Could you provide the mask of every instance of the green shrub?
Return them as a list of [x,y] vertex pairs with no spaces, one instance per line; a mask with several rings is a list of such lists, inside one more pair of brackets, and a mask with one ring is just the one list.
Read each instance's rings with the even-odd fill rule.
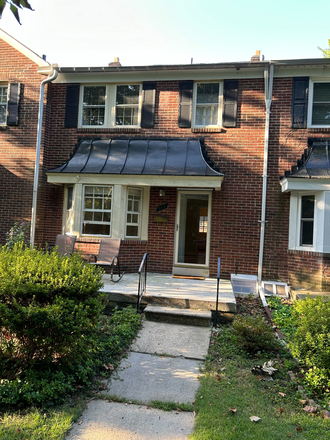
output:
[[313,298],[309,297],[295,302],[293,308],[292,324],[296,329],[289,342],[289,346],[292,353],[304,365],[308,368],[306,378],[313,388],[330,387],[330,300],[325,297],[319,297]]
[[246,316],[236,316],[233,322],[233,332],[237,345],[242,349],[250,353],[254,353],[260,351],[265,351],[277,349],[278,345],[272,328],[266,323],[262,317]]
[[293,324],[292,314],[296,313],[291,304],[282,303],[281,298],[273,296],[274,297],[267,298],[267,302],[269,306],[272,310],[272,318],[275,323],[285,335],[291,337],[294,333],[296,329],[294,322]]
[[102,310],[102,296],[99,292],[101,285],[101,271],[83,261],[80,256],[74,254],[71,258],[61,256],[55,251],[45,253],[39,250],[26,248],[21,243],[14,245],[12,250],[5,246],[0,248],[0,328],[1,332],[0,347],[0,368],[1,379],[13,379],[20,376],[23,371],[31,368],[43,370],[56,365],[70,365],[83,357],[85,343],[84,334],[90,327],[95,326]]

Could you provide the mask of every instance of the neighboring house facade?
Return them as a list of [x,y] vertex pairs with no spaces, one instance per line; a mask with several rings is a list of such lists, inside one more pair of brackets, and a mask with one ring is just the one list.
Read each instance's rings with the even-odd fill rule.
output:
[[[0,29],[0,210],[1,214],[0,221],[0,242],[5,243],[6,234],[16,221],[30,220],[31,216],[33,185],[33,178],[35,162],[40,83],[45,77],[37,72],[40,67],[48,68],[51,66],[46,61],[4,32]],[[41,162],[43,162],[44,139],[41,154]],[[42,231],[38,231],[38,238],[42,241]],[[42,215],[39,207],[38,216]]]
[[[221,276],[228,279],[231,273],[256,274],[261,271],[263,279],[274,279],[314,290],[330,290],[330,236],[329,232],[330,198],[328,150],[330,137],[330,60],[260,61],[251,62],[187,65],[121,67],[118,63],[99,68],[56,68],[59,77],[48,86],[44,131],[39,214],[37,224],[39,243],[53,243],[58,232],[77,235],[77,246],[85,255],[96,253],[101,236],[122,238],[121,260],[127,271],[137,271],[144,253],[149,252],[149,270],[153,272],[216,276],[217,260],[221,256]],[[49,66],[40,66],[37,72],[49,74]]]

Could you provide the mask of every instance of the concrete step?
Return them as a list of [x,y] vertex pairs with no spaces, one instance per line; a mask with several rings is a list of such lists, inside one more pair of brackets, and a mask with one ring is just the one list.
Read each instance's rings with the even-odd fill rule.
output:
[[148,305],[144,310],[146,320],[151,321],[167,323],[172,323],[198,326],[209,327],[211,324],[211,319],[212,315],[211,311],[184,309],[169,307],[163,307]]

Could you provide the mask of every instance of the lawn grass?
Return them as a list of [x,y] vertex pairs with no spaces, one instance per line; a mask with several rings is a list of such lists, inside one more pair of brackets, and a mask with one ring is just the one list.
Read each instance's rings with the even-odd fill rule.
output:
[[[260,353],[253,357],[239,350],[234,342],[230,325],[221,325],[218,329],[218,333],[214,333],[209,353],[205,367],[205,373],[201,380],[201,385],[196,396],[194,407],[196,414],[195,432],[190,436],[190,440],[229,440],[234,439],[245,440],[282,440],[287,438],[311,440],[318,439],[330,439],[330,420],[323,419],[320,415],[310,415],[303,411],[304,405],[299,401],[303,398],[297,390],[297,386],[291,381],[287,372],[295,364],[287,351],[283,349],[278,352]],[[257,364],[261,365],[267,360],[273,360],[278,371],[274,375],[273,380],[253,374],[250,370]],[[256,422],[249,421],[251,416],[260,417],[260,421]]]
[[[5,413],[0,413],[0,440],[63,440],[74,422],[80,417],[87,403],[88,399],[99,396],[99,381],[93,381],[93,385],[89,390],[83,387],[77,388],[77,394],[68,397],[64,405],[56,407],[49,406],[45,408],[29,408],[19,411],[12,410]],[[104,378],[110,375],[113,368],[119,365],[121,357],[125,354],[132,340],[136,335],[140,327],[140,317],[130,308],[117,313],[108,319],[108,324],[104,325],[105,317],[101,317],[102,323],[100,330],[97,334],[97,349],[93,355],[94,362],[100,365],[104,364],[103,371],[99,371],[100,367],[96,369]],[[110,361],[112,369],[108,367]]]

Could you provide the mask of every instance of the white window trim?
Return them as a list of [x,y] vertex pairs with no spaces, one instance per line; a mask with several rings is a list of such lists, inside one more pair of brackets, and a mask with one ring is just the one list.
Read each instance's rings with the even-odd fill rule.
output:
[[314,87],[314,83],[319,83],[323,82],[326,83],[330,83],[330,77],[328,78],[321,78],[323,79],[315,78],[310,78],[309,83],[309,87],[308,106],[308,110],[307,127],[310,128],[330,128],[330,124],[328,125],[312,125],[312,119],[313,105]]
[[[89,236],[90,237],[111,237],[112,231],[112,222],[113,204],[114,190],[113,185],[108,185],[88,184],[84,184],[83,187],[82,202],[80,207],[81,209],[81,218],[80,235],[83,237]],[[111,197],[111,201],[110,222],[110,226],[109,235],[97,234],[85,234],[81,231],[83,231],[84,216],[83,215],[84,209],[83,205],[85,197],[85,187],[88,187],[86,186],[99,187],[110,187],[112,188]],[[107,210],[88,210],[87,212],[91,211],[92,212],[110,212]],[[106,224],[105,221],[104,224]],[[96,221],[95,224],[97,223]]]
[[[142,102],[142,83],[128,83],[130,82],[121,84],[120,83],[112,84],[96,83],[86,84],[82,84],[80,88],[79,107],[78,128],[90,128],[94,129],[103,128],[114,128],[119,129],[136,128],[140,128],[141,124]],[[139,87],[138,119],[138,125],[116,125],[115,121],[116,111],[116,94],[118,85],[138,85]],[[83,105],[84,87],[96,87],[99,86],[106,86],[105,105],[105,112],[104,125],[82,125],[83,111]]]
[[[114,99],[112,109],[112,114],[113,112],[112,119],[112,126],[119,129],[122,128],[136,128],[141,126],[141,116],[142,110],[141,112],[142,106],[142,84],[116,84],[115,87],[115,91],[113,99]],[[136,125],[116,125],[116,119],[115,121],[116,115],[116,110],[117,106],[116,105],[117,87],[121,85],[138,85],[139,87],[139,100],[137,105],[133,105],[131,106],[136,106],[138,109],[138,124]],[[127,108],[130,105],[126,105]],[[125,105],[120,106],[121,107]]]
[[[80,87],[79,108],[79,127],[84,128],[102,128],[106,127],[107,124],[108,114],[107,104],[108,100],[108,92],[109,94],[108,86],[104,84],[85,84],[87,85],[83,85]],[[87,87],[103,87],[101,86],[106,86],[105,93],[105,108],[104,125],[83,125],[83,108],[84,88]]]
[[[108,183],[110,184],[100,184],[93,178],[77,183],[71,183],[65,184],[65,188],[63,204],[62,230],[64,234],[87,238],[94,238],[109,237],[109,236],[98,235],[82,234],[84,192],[84,186],[104,186],[113,188],[112,199],[111,222],[111,233],[110,237],[126,240],[148,240],[148,234],[149,211],[150,191],[150,186],[134,186],[134,189],[141,189],[142,193],[142,202],[140,220],[140,237],[125,237],[126,229],[126,221],[127,199],[128,185]],[[66,222],[66,214],[68,190],[68,186],[73,186],[73,213],[72,230],[70,234],[65,232]]]
[[3,127],[7,126],[8,107],[9,91],[9,84],[7,83],[0,83],[0,87],[7,87],[7,93],[6,110],[6,114],[5,121],[1,123],[0,121],[0,126]]
[[[125,227],[125,238],[130,239],[140,239],[141,235],[141,221],[142,217],[143,197],[143,191],[141,188],[135,187],[130,187],[127,187],[126,202],[126,208]],[[129,191],[130,189],[135,190],[139,190],[141,194],[140,208],[139,217],[138,229],[139,233],[137,236],[130,236],[126,235],[126,232],[128,224],[127,220],[128,208],[128,197]]]
[[[222,120],[223,98],[223,81],[196,81],[195,83],[194,81],[193,92],[193,101],[192,122],[192,128],[217,128],[222,126]],[[208,83],[215,83],[219,84],[219,90],[218,111],[218,124],[214,125],[199,125],[195,124],[196,115],[197,95],[197,85],[200,84],[206,84]]]
[[[330,218],[330,191],[310,191],[292,191],[290,197],[290,209],[289,232],[289,249],[312,252],[326,253],[330,253],[330,236],[329,232]],[[300,245],[301,235],[301,197],[306,195],[315,195],[313,232],[313,245]]]

